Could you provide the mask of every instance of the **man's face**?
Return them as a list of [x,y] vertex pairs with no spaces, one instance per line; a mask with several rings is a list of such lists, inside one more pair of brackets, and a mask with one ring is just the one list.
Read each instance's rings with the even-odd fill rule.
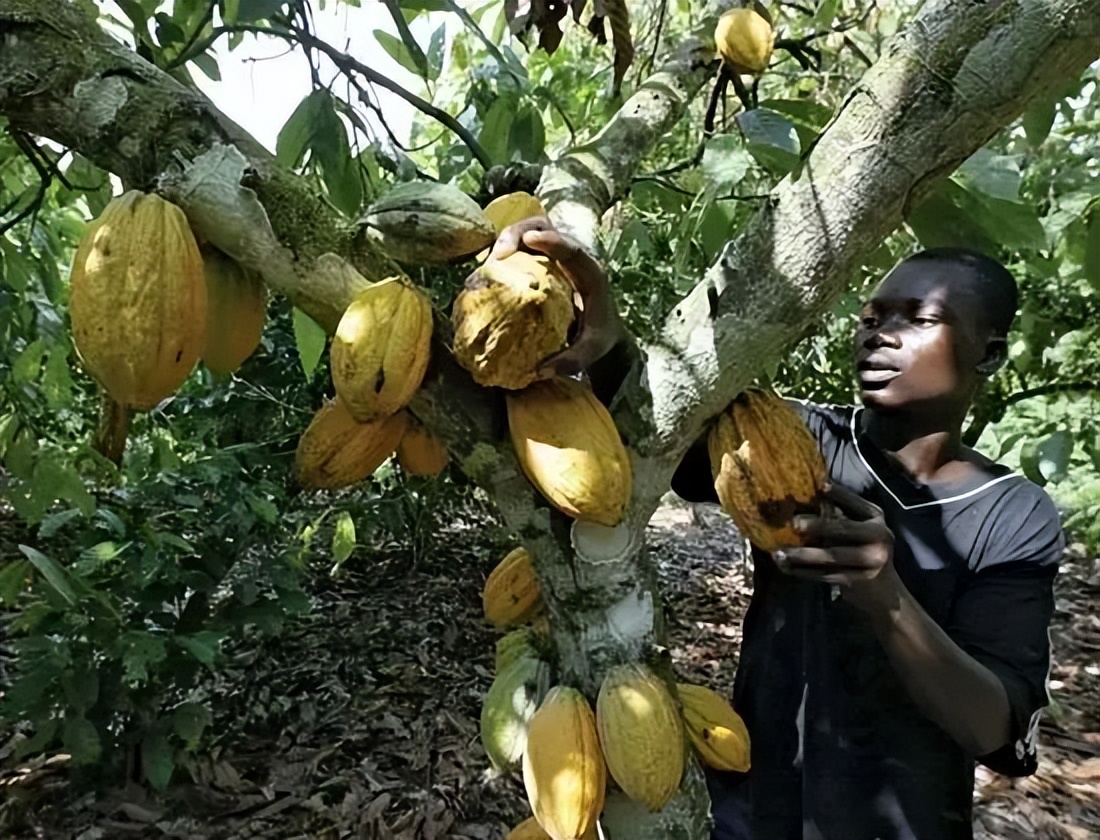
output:
[[980,378],[976,368],[985,355],[988,336],[979,296],[963,283],[945,284],[935,262],[902,263],[885,278],[861,310],[855,334],[855,365],[863,404],[882,411],[922,409],[950,411],[952,415],[969,401]]

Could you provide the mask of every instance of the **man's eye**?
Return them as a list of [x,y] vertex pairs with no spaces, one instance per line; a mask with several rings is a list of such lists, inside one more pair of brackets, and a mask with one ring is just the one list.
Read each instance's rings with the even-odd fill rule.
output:
[[924,327],[933,326],[938,323],[936,319],[931,317],[918,317],[913,319],[916,325]]
[[860,325],[865,329],[872,329],[876,327],[878,323],[878,319],[872,316],[862,316],[860,319]]

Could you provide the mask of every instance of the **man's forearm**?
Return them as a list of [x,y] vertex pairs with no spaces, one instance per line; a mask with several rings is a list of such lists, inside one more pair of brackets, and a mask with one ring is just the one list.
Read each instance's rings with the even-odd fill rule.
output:
[[1011,726],[1008,699],[1003,684],[994,674],[966,653],[928,615],[893,572],[896,595],[870,610],[871,618],[877,635],[898,675],[919,708],[966,750],[976,756],[991,753],[1009,741]]

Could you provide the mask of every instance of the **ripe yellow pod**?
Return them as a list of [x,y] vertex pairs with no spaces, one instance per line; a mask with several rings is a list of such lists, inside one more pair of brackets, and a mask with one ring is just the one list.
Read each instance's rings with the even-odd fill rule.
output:
[[771,552],[782,546],[800,545],[801,538],[790,522],[797,512],[817,510],[820,490],[826,478],[825,465],[814,438],[793,409],[774,393],[759,389],[750,389],[737,397],[717,419],[708,437],[708,447],[715,489],[723,508],[730,514],[741,533],[759,548]]
[[531,557],[525,548],[517,547],[507,554],[488,576],[483,591],[483,609],[486,620],[499,628],[503,629],[525,623],[540,614],[544,607],[541,590]]
[[347,308],[340,320],[331,346],[330,361],[332,377],[338,395],[354,418],[360,422],[371,422],[393,414],[406,406],[421,384],[429,360],[432,329],[432,309],[428,297],[404,278],[393,277],[373,284],[360,293]]
[[621,522],[632,491],[632,469],[628,455],[610,414],[586,385],[572,379],[556,378],[537,382],[521,391],[507,394],[506,402],[512,444],[523,471],[531,482],[550,503],[568,516],[611,527]]
[[611,776],[628,796],[645,804],[650,811],[661,810],[678,790],[683,772],[685,747],[683,728],[678,707],[664,682],[644,665],[631,663],[616,666],[609,670],[602,683],[596,705],[597,726],[604,755]]
[[715,42],[719,53],[734,71],[747,74],[760,75],[767,67],[774,49],[775,33],[769,20],[753,8],[736,8],[728,11],[721,16],[715,29]]
[[607,770],[600,747],[594,713],[582,693],[570,687],[558,686],[552,688],[528,724],[527,745],[523,757],[523,779],[529,802],[536,820],[553,840],[585,840],[587,834],[593,830],[604,803]]
[[296,476],[300,485],[308,489],[336,489],[352,485],[367,478],[393,453],[404,431],[407,415],[401,412],[371,423],[358,423],[338,399],[327,403],[318,411],[300,439],[296,452]]
[[439,475],[449,463],[449,453],[441,441],[425,428],[423,424],[410,415],[405,432],[397,448],[397,461],[407,475],[434,477]]
[[89,224],[74,256],[71,275],[70,313],[74,342],[86,368],[116,402],[133,409],[150,409],[175,392],[191,372],[203,349],[207,319],[207,294],[200,251],[182,210],[156,195],[133,190],[111,200],[100,216]]
[[202,359],[207,368],[217,374],[227,374],[236,370],[255,350],[259,344],[266,319],[267,298],[265,285],[258,275],[243,268],[234,260],[213,246],[206,245],[201,248],[208,301],[208,316]]
[[706,765],[718,770],[746,772],[751,766],[751,745],[749,733],[743,720],[726,700],[716,692],[703,686],[680,683],[677,688],[682,707],[682,713],[686,731],[701,761]]

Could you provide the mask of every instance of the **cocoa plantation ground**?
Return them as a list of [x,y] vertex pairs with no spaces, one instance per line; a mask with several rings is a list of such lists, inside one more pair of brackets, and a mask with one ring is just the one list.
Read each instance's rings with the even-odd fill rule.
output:
[[[251,838],[331,840],[496,840],[528,813],[521,782],[492,774],[478,740],[480,701],[491,681],[495,633],[481,619],[480,585],[503,549],[487,543],[484,525],[473,518],[438,535],[416,565],[403,548],[359,553],[335,579],[320,567],[311,582],[312,611],[273,637],[240,643],[229,654],[230,664],[200,690],[215,712],[214,745],[189,765],[191,782],[173,785],[165,797],[154,798],[138,785],[93,794],[75,792],[66,758],[56,755],[17,765],[10,760],[13,738],[0,745],[1,831],[9,838],[240,840]],[[1056,584],[1052,704],[1041,727],[1044,747],[1037,775],[1015,780],[979,771],[976,806],[978,840],[1083,840],[1100,835],[1100,809],[1095,792],[1100,778],[1100,561],[1071,546]],[[669,503],[660,508],[647,533],[666,599],[671,651],[679,677],[728,691],[732,683],[742,617],[751,593],[751,571],[743,561],[736,532],[716,508]]]

